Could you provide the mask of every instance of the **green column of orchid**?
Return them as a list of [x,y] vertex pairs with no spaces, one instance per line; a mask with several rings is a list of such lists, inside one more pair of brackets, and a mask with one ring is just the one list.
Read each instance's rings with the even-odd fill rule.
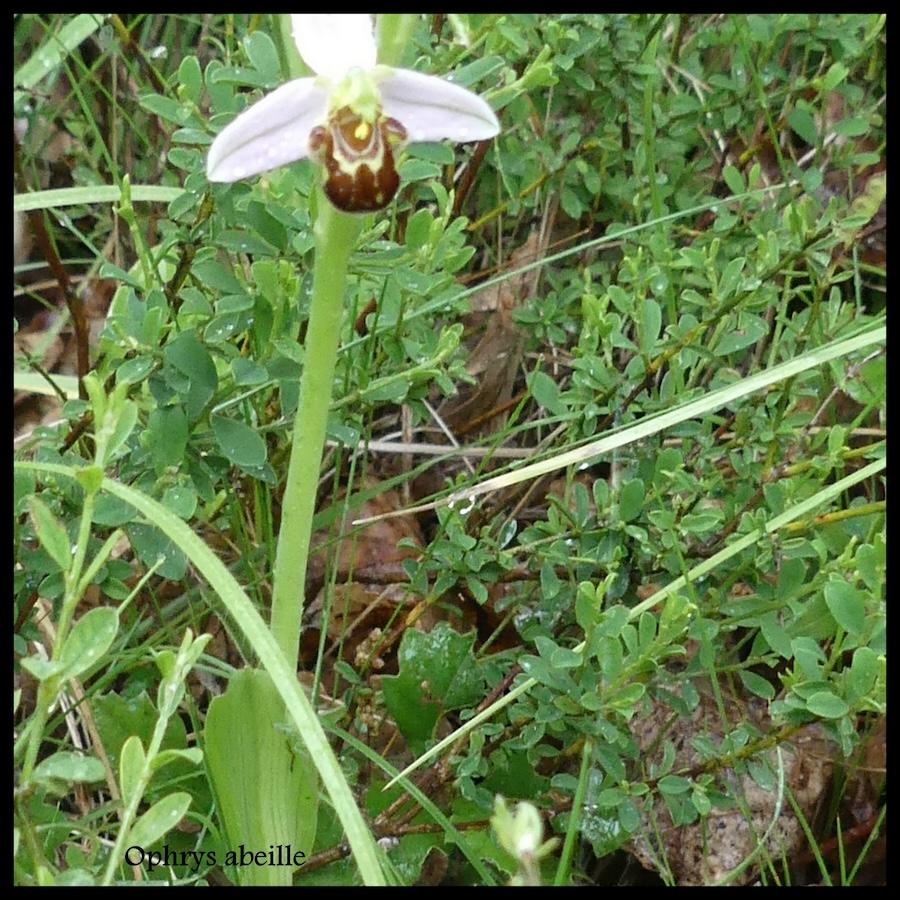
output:
[[[318,215],[314,229],[315,243],[315,262],[312,294],[298,406],[293,430],[291,455],[282,503],[282,513],[274,571],[271,627],[274,636],[289,661],[296,662],[304,603],[304,586],[315,503],[346,290],[348,262],[362,227],[362,217],[341,212],[333,207],[318,188],[317,193]],[[379,62],[396,64],[405,47],[415,21],[415,15],[381,16],[378,30]],[[291,41],[282,40],[292,75],[302,70],[303,64]],[[288,17],[282,17],[281,30],[290,29]]]

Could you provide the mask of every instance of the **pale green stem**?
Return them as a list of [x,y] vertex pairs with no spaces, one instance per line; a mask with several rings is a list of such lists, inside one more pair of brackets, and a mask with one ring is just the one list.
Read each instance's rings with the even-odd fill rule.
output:
[[54,650],[56,654],[66,639],[71,621],[81,596],[79,589],[82,571],[86,557],[89,540],[96,497],[96,492],[86,492],[82,512],[77,539],[76,549],[71,566],[65,577],[65,591],[56,636]]
[[282,515],[275,560],[271,622],[273,634],[289,661],[296,663],[304,597],[304,584],[313,516],[343,310],[348,260],[360,231],[362,219],[339,211],[329,203],[320,189],[318,196],[318,215],[314,228],[316,250],[312,295],[305,346],[306,350],[293,432],[292,448],[282,505]]
[[[271,628],[273,635],[289,661],[296,667],[304,602],[304,588],[312,524],[345,296],[347,265],[362,226],[362,218],[335,210],[319,188],[317,192],[318,214],[314,228],[315,242],[315,262],[312,293],[298,406],[294,424],[291,454],[282,504],[282,515],[274,566]],[[386,64],[394,64],[403,52],[415,23],[415,16],[395,15],[380,18],[378,27],[379,60]],[[297,67],[299,57],[293,43],[289,16],[279,16],[279,29],[288,69],[292,75],[300,71]]]
[[47,722],[50,707],[55,697],[55,690],[50,690],[44,681],[38,687],[36,699],[36,708],[30,723],[29,738],[22,770],[22,783],[27,782],[33,771],[40,745],[43,732]]
[[583,749],[580,774],[572,804],[569,823],[554,882],[554,886],[563,886],[567,883],[571,868],[571,864],[575,848],[576,838],[579,833],[580,824],[591,766],[592,748],[592,741],[586,737]]

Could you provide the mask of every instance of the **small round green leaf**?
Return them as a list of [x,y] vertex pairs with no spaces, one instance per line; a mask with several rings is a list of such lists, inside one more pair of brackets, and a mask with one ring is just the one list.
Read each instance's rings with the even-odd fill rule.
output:
[[239,466],[261,466],[266,460],[266,443],[257,432],[241,421],[221,416],[211,416],[213,430],[218,446],[227,459]]
[[183,460],[187,443],[189,430],[187,417],[181,406],[158,408],[150,413],[141,441],[151,453],[154,461],[161,466],[178,465]]
[[816,693],[809,697],[806,704],[809,711],[818,717],[833,719],[839,718],[848,713],[849,708],[845,701],[833,693],[826,691],[822,691]]
[[803,140],[809,145],[814,147],[818,145],[819,137],[815,122],[810,112],[806,109],[802,107],[796,107],[788,116],[788,122],[793,131]]
[[121,749],[119,763],[119,774],[120,788],[123,802],[127,804],[134,796],[146,763],[146,758],[140,738],[136,735],[131,735],[125,742]]
[[530,383],[531,392],[537,403],[555,415],[563,414],[566,410],[565,404],[561,401],[559,389],[555,381],[544,372],[538,371],[532,377]]
[[111,430],[106,448],[106,459],[110,459],[127,440],[137,423],[138,411],[136,404],[126,399],[120,399],[114,410],[115,422]]
[[877,654],[870,647],[860,647],[855,650],[852,664],[846,675],[848,688],[856,698],[867,697],[873,689],[879,673],[879,663]]
[[76,677],[94,665],[110,647],[118,631],[118,614],[115,609],[108,607],[97,607],[84,615],[78,620],[67,637],[60,654],[60,659],[65,677]]
[[35,769],[33,775],[33,780],[37,782],[48,782],[55,781],[67,783],[82,782],[95,782],[104,779],[104,768],[100,761],[94,757],[86,756],[77,753],[66,751],[60,751],[42,761]]
[[856,636],[862,632],[865,624],[865,606],[863,594],[856,588],[844,581],[830,581],[824,588],[825,600],[829,610],[837,623],[850,634]]
[[128,838],[129,845],[137,845],[147,849],[177,825],[183,817],[190,805],[191,799],[190,794],[183,792],[175,792],[160,800],[138,819],[131,831]]
[[769,681],[753,672],[741,670],[739,674],[744,687],[753,694],[767,700],[774,700],[775,691],[772,685]]
[[29,500],[29,508],[32,520],[38,539],[43,547],[58,566],[65,572],[71,564],[72,558],[70,543],[65,527],[54,515],[48,506],[36,496],[32,496]]
[[622,521],[627,522],[637,517],[641,510],[643,505],[645,494],[644,482],[638,477],[625,483],[622,487],[619,499],[619,513]]
[[264,31],[256,31],[245,38],[244,45],[247,54],[253,66],[268,83],[277,84],[280,79],[280,67],[277,50],[271,38]]
[[695,808],[700,816],[706,816],[710,813],[712,806],[710,800],[704,792],[695,787],[692,793],[691,800]]
[[658,783],[658,787],[661,793],[666,794],[682,794],[692,789],[692,782],[688,779],[680,776],[672,775],[665,775]]
[[199,63],[195,56],[188,56],[183,59],[179,67],[178,74],[178,79],[185,92],[185,94],[193,103],[198,103],[200,99],[202,91],[202,75]]
[[641,317],[639,331],[640,348],[643,353],[648,354],[652,353],[662,325],[662,314],[659,304],[651,298],[645,298],[641,305]]

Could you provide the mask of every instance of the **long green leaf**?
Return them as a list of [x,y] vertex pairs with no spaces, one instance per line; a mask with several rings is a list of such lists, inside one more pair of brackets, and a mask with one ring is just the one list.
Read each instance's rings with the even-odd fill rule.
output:
[[648,437],[687,420],[700,417],[771,385],[874,344],[885,342],[887,328],[880,326],[846,339],[832,342],[786,362],[763,370],[695,400],[684,403],[672,410],[647,416],[635,424],[622,428],[589,443],[547,459],[489,478],[475,485],[459,490],[432,504],[403,509],[394,513],[354,521],[355,525],[379,519],[421,511],[443,505],[466,506],[480,495],[505,488],[572,465],[593,463],[601,455]]
[[[288,712],[307,748],[343,826],[355,859],[365,883],[372,885],[385,885],[375,845],[312,705],[300,688],[296,677],[265,623],[239,584],[225,566],[187,524],[153,499],[134,489],[105,477],[101,488],[132,505],[182,549],[217,594],[271,676]],[[16,462],[17,468],[71,478],[76,478],[77,469],[57,464],[29,462]]]
[[[120,187],[113,185],[91,185],[31,192],[14,195],[14,210],[19,213],[38,209],[57,208],[68,206],[101,203],[115,203],[121,199]],[[130,188],[132,201],[159,202],[169,203],[184,194],[183,188],[155,185],[135,185]]]
[[13,390],[21,391],[49,396],[57,396],[57,392],[49,382],[49,378],[68,399],[77,399],[79,395],[78,386],[78,380],[76,376],[63,375],[55,373],[49,376],[34,372],[14,371]]
[[14,87],[23,89],[14,92],[14,105],[24,98],[28,89],[32,88],[57,68],[66,56],[99,28],[107,16],[94,14],[82,14],[76,16],[62,27],[58,33],[49,35],[44,42],[14,74]]

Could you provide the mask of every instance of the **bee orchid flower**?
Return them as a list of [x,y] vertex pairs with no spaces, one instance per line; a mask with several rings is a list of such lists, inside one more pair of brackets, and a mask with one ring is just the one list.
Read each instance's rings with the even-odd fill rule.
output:
[[377,65],[372,18],[365,14],[305,14],[292,16],[292,33],[301,57],[317,76],[289,81],[258,101],[223,129],[211,145],[206,163],[209,181],[232,182],[309,157],[324,166],[324,191],[335,207],[348,212],[369,212],[386,207],[399,186],[394,154],[402,144],[445,140],[465,142],[489,139],[499,132],[499,122],[489,105],[479,96],[446,80],[410,70]]

